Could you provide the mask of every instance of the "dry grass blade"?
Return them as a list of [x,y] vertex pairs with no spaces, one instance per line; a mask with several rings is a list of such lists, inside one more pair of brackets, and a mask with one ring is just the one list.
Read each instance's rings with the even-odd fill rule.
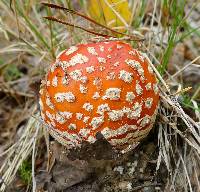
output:
[[[187,163],[192,160],[189,160],[190,156],[187,156],[187,150],[182,151],[177,147],[172,147],[171,142],[177,141],[177,134],[181,136],[185,147],[190,146],[192,150],[196,152],[199,156],[200,152],[200,132],[198,131],[200,128],[199,123],[195,121],[185,113],[178,101],[179,93],[183,92],[188,89],[181,90],[173,94],[172,94],[170,89],[163,78],[151,62],[149,59],[149,61],[157,76],[162,86],[160,86],[161,92],[160,97],[161,95],[161,101],[165,106],[170,104],[172,112],[169,112],[167,108],[162,108],[162,113],[161,111],[160,115],[165,123],[158,122],[159,125],[158,144],[160,147],[159,154],[157,162],[157,170],[159,169],[161,161],[163,160],[169,172],[171,172],[172,177],[169,181],[169,186],[170,190],[176,191],[179,184],[178,183],[179,179],[182,184],[181,188],[185,188],[183,190],[192,192],[193,190],[191,174],[191,166],[195,171],[195,169],[199,170],[198,166],[193,164]],[[184,123],[186,127],[186,131],[179,130],[178,126],[177,117],[181,118]],[[173,161],[175,161],[176,167],[174,170],[171,160],[170,160],[173,155]],[[178,151],[179,159],[177,160],[176,154]],[[182,158],[186,155],[186,159]],[[167,187],[165,191],[168,191]],[[168,129],[170,130],[168,134]],[[175,149],[175,154],[173,153]],[[198,181],[197,184],[198,187]]]
[[[30,155],[32,151],[35,151],[35,144],[37,140],[41,137],[41,131],[40,124],[35,118],[31,117],[28,122],[25,128],[24,127],[24,132],[23,134],[17,142],[7,150],[7,159],[2,166],[0,170],[0,174],[2,174],[3,172],[2,178],[4,182],[0,188],[0,191],[5,191],[7,185],[8,187],[15,177],[17,171],[24,160]],[[36,109],[36,107],[33,107],[33,113]],[[39,116],[38,112],[36,116]]]
[[[172,96],[165,94],[162,96],[161,94],[161,98],[163,99],[163,102],[165,102],[169,104],[176,112],[176,114],[180,116],[185,123],[185,124],[187,127],[187,132],[189,132],[194,139],[195,137],[197,142],[196,142],[191,138],[186,136],[185,133],[181,133],[175,125],[175,124],[171,124],[172,128],[180,134],[188,143],[190,145],[197,150],[197,151],[200,155],[200,142],[199,144],[200,138],[200,134],[195,130],[200,128],[197,122],[195,122],[187,115],[185,113],[179,103],[177,99],[177,97]],[[167,123],[170,124],[170,120],[167,120]],[[164,80],[163,79],[159,79],[162,81],[160,82],[164,82]],[[165,83],[165,87],[167,87],[168,89],[168,87]],[[161,78],[161,76],[157,77],[159,78]],[[154,70],[156,70],[155,67]],[[167,119],[167,117],[164,118]],[[175,129],[174,127],[175,126]]]
[[186,65],[181,69],[174,74],[172,75],[172,79],[173,78],[179,74],[190,66],[197,61],[200,57],[199,55],[198,57],[197,57],[189,63]]
[[[95,42],[108,40],[111,41],[129,41],[132,46],[135,47],[141,42],[141,48],[147,52],[152,60],[148,60],[159,80],[160,100],[160,106],[157,121],[153,130],[156,134],[150,136],[156,149],[153,161],[157,160],[157,167],[153,166],[152,173],[154,178],[168,175],[165,182],[161,182],[161,191],[182,191],[186,192],[190,191],[199,191],[200,187],[200,122],[199,99],[200,86],[196,85],[195,82],[185,80],[184,73],[188,71],[194,67],[195,73],[199,70],[199,40],[200,34],[198,30],[199,26],[199,21],[190,20],[192,14],[197,10],[195,17],[198,17],[199,8],[196,1],[191,0],[193,4],[188,1],[169,0],[157,1],[151,1],[141,0],[129,1],[133,8],[133,19],[131,19],[131,24],[124,21],[110,1],[106,0],[102,0],[107,4],[114,13],[123,23],[123,31],[117,27],[110,28],[94,20],[82,13],[76,10],[84,8],[86,1],[71,1],[55,0],[54,3],[43,3],[35,1],[12,1],[0,0],[0,39],[1,43],[0,48],[0,53],[3,57],[0,61],[0,71],[4,70],[13,63],[20,70],[25,68],[26,72],[20,78],[4,81],[4,75],[1,76],[0,91],[3,96],[0,101],[0,114],[0,120],[7,121],[8,117],[4,116],[8,108],[12,111],[18,111],[21,116],[23,109],[28,115],[20,121],[19,126],[14,127],[17,124],[15,119],[11,117],[12,124],[11,126],[14,130],[7,131],[8,126],[3,125],[1,131],[6,128],[6,132],[0,132],[1,138],[3,134],[12,135],[16,135],[6,138],[6,145],[0,146],[0,157],[1,161],[0,172],[0,191],[7,191],[12,184],[16,187],[15,179],[21,165],[25,159],[32,161],[32,170],[30,170],[32,181],[32,187],[33,191],[37,191],[38,184],[35,179],[38,175],[38,162],[40,154],[46,156],[51,155],[47,152],[50,148],[50,141],[47,129],[42,133],[42,128],[43,123],[39,118],[39,112],[36,108],[37,101],[32,90],[28,89],[23,89],[25,85],[29,86],[29,82],[40,80],[43,76],[44,72],[52,60],[55,52],[56,54],[72,45],[82,42],[86,42],[90,41]],[[179,45],[183,59],[181,62],[174,62],[173,54],[178,53],[175,47]],[[47,150],[40,149],[37,142],[43,137],[45,137]],[[27,109],[20,108],[21,103],[14,103],[14,106],[10,105],[16,97],[22,99]],[[151,185],[142,184],[138,187],[132,185],[132,190],[137,190]],[[47,168],[52,171],[53,164],[49,162]],[[188,101],[185,96],[189,97],[189,107],[183,103]],[[43,17],[45,15],[50,16],[45,18],[51,22],[44,22]],[[32,117],[29,110],[34,111],[36,117]],[[123,174],[118,177],[123,180],[127,176]],[[55,25],[52,21],[64,24],[62,25]],[[141,34],[147,37],[147,41],[143,42],[144,38]],[[160,72],[155,66],[154,63],[161,68]],[[189,88],[183,89],[190,86],[194,87],[189,92]],[[82,2],[81,6],[77,5],[75,2]],[[50,130],[52,129],[46,125],[44,126]],[[143,144],[140,149],[145,149]],[[17,177],[17,182],[22,180]],[[196,26],[191,27],[192,24],[196,24]],[[76,30],[75,34],[72,28]],[[188,4],[189,7],[183,6]],[[148,138],[145,142],[149,142]],[[116,178],[112,178],[116,182]]]

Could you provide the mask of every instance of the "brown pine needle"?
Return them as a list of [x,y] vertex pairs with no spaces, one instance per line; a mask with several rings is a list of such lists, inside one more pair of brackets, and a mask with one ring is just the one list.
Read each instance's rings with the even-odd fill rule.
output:
[[110,37],[114,37],[112,36],[100,33],[98,33],[88,29],[82,27],[68,22],[66,22],[62,20],[58,19],[54,17],[48,16],[44,17],[42,17],[48,20],[54,21],[65,25],[80,29],[87,32],[92,34],[95,35],[104,37],[108,38]]
[[136,37],[132,35],[128,35],[124,33],[119,32],[108,27],[104,25],[99,23],[87,16],[77,12],[71,9],[66,8],[62,6],[50,3],[42,2],[42,4],[51,8],[53,8],[63,10],[73,14],[81,17],[96,25],[97,25],[115,34],[121,35],[123,36],[127,36],[128,38],[129,39],[133,41],[144,41],[144,38],[138,37]]

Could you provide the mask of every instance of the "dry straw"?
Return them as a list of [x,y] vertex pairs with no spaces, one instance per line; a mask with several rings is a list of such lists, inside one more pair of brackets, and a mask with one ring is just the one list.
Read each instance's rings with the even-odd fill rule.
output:
[[[179,103],[180,98],[182,93],[188,89],[181,89],[182,85],[174,78],[179,76],[182,71],[189,67],[199,59],[198,56],[192,61],[173,75],[168,75],[168,79],[164,79],[154,65],[149,61],[159,81],[160,97],[161,99],[159,111],[159,120],[155,123],[158,130],[158,141],[159,151],[157,161],[157,172],[163,161],[169,172],[169,177],[166,186],[166,191],[176,191],[177,186],[181,186],[184,191],[194,191],[193,184],[200,188],[198,171],[200,168],[200,116],[197,103],[193,97],[192,102],[196,116],[192,118],[186,114]],[[101,39],[89,36],[81,31],[74,29],[70,33],[66,32],[66,28],[59,25],[56,29],[58,33],[55,34],[51,26],[51,33],[47,32],[44,23],[41,18],[40,14],[32,4],[26,6],[32,11],[32,18],[27,15],[20,1],[14,6],[14,14],[5,0],[0,1],[0,7],[10,20],[16,15],[19,31],[28,31],[25,36],[21,35],[3,20],[0,17],[0,29],[3,33],[6,39],[11,42],[10,44],[0,50],[0,54],[11,53],[22,53],[30,54],[39,58],[38,66],[43,61],[51,61],[55,52],[59,52],[59,48],[56,51],[55,47],[60,47],[68,38],[68,46],[81,40],[87,41],[89,39],[93,41],[100,41]],[[14,143],[6,150],[0,156],[5,158],[0,170],[0,191],[6,191],[6,187],[13,181],[20,166],[25,159],[32,155],[32,183],[33,191],[36,192],[35,169],[35,160],[38,142],[44,134],[42,127],[43,125],[40,119],[39,113],[36,104],[32,107],[32,115],[28,120],[27,124],[22,126],[23,132],[18,140]],[[150,26],[145,25],[138,27],[138,31],[134,29],[128,30],[133,33],[140,34],[139,30],[145,30],[149,31],[148,47],[142,46],[146,51],[151,59],[155,61],[156,65],[161,65],[154,55],[156,55],[155,46],[161,48],[166,45],[165,37],[160,38],[160,34],[170,35],[167,33],[163,33],[164,29],[161,23],[162,13],[157,5],[158,1],[154,2],[151,15]],[[141,1],[133,1],[137,4],[132,3],[132,11],[139,14],[133,15],[132,21],[137,20],[136,15],[142,17],[141,13],[138,13],[139,8],[143,11]],[[180,87],[175,94],[171,92],[169,84],[173,82]],[[116,12],[116,16],[128,27],[130,25],[121,18],[120,14]],[[80,20],[70,17],[70,22],[74,22],[80,24]],[[155,20],[158,24],[157,29],[157,34],[155,32],[153,24]],[[10,41],[8,33],[14,38],[19,40],[14,42]],[[178,137],[182,138],[182,145],[178,145]],[[130,37],[123,37],[119,40],[130,40]],[[184,123],[181,129],[179,125],[180,119]],[[26,93],[20,93],[23,95],[32,96]],[[31,39],[38,40],[31,43]],[[66,15],[60,15],[67,19]],[[186,16],[182,19],[185,19],[189,16]],[[174,42],[168,42],[170,45]],[[198,120],[199,122],[195,121],[194,118]],[[37,23],[40,27],[34,24]],[[63,5],[67,6],[65,2]],[[109,2],[106,0],[105,3]],[[115,36],[112,40],[116,38]]]

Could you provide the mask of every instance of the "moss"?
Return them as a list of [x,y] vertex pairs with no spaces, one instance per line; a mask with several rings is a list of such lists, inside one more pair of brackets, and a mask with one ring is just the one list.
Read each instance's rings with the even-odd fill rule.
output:
[[25,160],[20,167],[18,172],[21,180],[26,184],[29,184],[30,183],[32,178],[31,171],[31,163],[29,161]]

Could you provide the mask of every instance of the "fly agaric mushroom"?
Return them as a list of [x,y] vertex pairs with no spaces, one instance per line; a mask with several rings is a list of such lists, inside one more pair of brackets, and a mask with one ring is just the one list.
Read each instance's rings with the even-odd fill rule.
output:
[[93,144],[96,140],[96,134],[101,133],[108,142],[116,149],[123,150],[135,145],[148,134],[151,129],[155,119],[159,98],[156,78],[150,65],[144,55],[137,50],[132,48],[130,45],[119,41],[106,41],[104,42],[81,44],[70,48],[62,52],[57,58],[55,63],[51,65],[50,69],[46,77],[42,82],[40,93],[40,97],[41,115],[44,121],[48,126],[50,134],[59,142],[69,148],[76,148],[81,146],[82,141],[86,141]]

